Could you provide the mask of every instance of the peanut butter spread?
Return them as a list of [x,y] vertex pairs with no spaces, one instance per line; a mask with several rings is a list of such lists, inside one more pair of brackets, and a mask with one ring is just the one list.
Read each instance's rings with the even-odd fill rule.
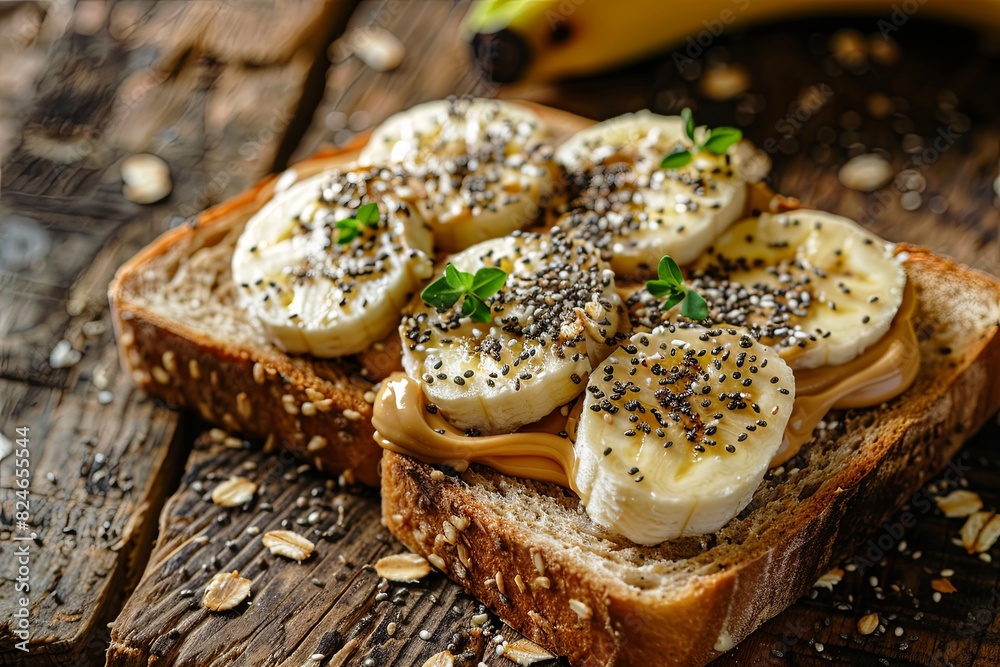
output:
[[[576,463],[573,448],[573,438],[578,414],[571,405],[554,412],[544,419],[509,434],[473,437],[450,425],[434,406],[426,402],[419,382],[397,371],[385,380],[374,406],[373,422],[376,440],[383,448],[409,455],[429,463],[449,466],[462,473],[473,462],[488,466],[504,474],[553,483],[572,488]],[[898,396],[912,384],[919,370],[920,356],[912,319],[916,299],[911,286],[907,284],[904,299],[887,334],[856,358],[845,364],[795,372],[796,395],[793,413],[785,432],[785,441],[771,463],[773,468],[792,458],[811,437],[815,427],[831,409],[873,407]]]
[[904,298],[888,332],[876,343],[854,359],[842,365],[795,371],[796,395],[793,412],[785,432],[786,441],[772,461],[772,467],[782,464],[794,456],[804,444],[810,440],[815,427],[831,409],[874,407],[903,393],[913,382],[919,370],[920,354],[912,320],[916,300],[909,282],[905,289]]
[[434,464],[447,465],[462,473],[472,461],[486,465],[504,474],[555,483],[571,488],[575,461],[570,431],[574,428],[576,420],[570,408],[566,407],[533,424],[510,434],[471,437],[447,422],[434,406],[427,403],[419,382],[398,371],[385,381],[374,405],[373,420],[376,441],[384,448]]

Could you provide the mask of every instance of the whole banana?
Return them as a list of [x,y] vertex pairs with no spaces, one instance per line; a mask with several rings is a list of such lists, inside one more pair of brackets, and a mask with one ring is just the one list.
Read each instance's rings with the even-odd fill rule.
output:
[[696,58],[724,32],[764,21],[839,14],[865,14],[873,17],[872,31],[889,36],[916,13],[993,31],[1000,30],[1000,0],[949,0],[945,3],[922,0],[701,0],[697,2],[675,2],[656,0],[476,0],[466,19],[464,32],[483,71],[496,82],[541,81],[584,75],[622,65],[670,48],[678,48],[678,58]]

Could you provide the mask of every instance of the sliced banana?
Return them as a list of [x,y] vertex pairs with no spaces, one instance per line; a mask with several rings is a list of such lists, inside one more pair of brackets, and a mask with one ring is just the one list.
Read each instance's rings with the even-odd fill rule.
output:
[[[242,305],[257,318],[276,345],[292,353],[308,353],[321,357],[336,357],[361,352],[390,333],[399,323],[401,310],[432,271],[432,236],[418,213],[393,195],[394,177],[386,170],[352,169],[323,173],[296,184],[276,196],[250,219],[237,243],[232,260],[232,273]],[[378,205],[379,221],[361,225],[359,235],[347,244],[338,243],[337,222],[355,216],[363,205],[370,203]]]
[[454,253],[482,241],[503,236],[534,222],[553,191],[557,167],[552,160],[553,150],[548,141],[549,129],[535,114],[516,104],[477,98],[457,98],[426,103],[392,116],[376,129],[360,157],[362,164],[399,164],[423,182],[426,196],[417,200],[418,207],[433,227],[437,248]]
[[[732,227],[693,265],[690,283],[709,303],[712,322],[751,327],[762,343],[775,347],[792,368],[804,369],[843,364],[857,357],[886,334],[903,298],[907,274],[887,243],[846,218],[810,209],[745,219]],[[643,289],[629,299],[630,311],[638,323],[651,327],[674,315],[674,311],[663,313]]]
[[403,344],[403,366],[411,377],[421,379],[425,395],[453,425],[476,434],[508,433],[525,424],[535,422],[580,394],[589,373],[616,343],[624,307],[615,291],[614,275],[591,246],[558,233],[550,235],[516,232],[510,236],[481,243],[449,259],[458,270],[471,273],[488,266],[502,268],[508,275],[506,285],[490,302],[493,320],[485,325],[461,316],[458,306],[441,313],[416,299],[414,312],[405,317],[400,327]]
[[660,169],[661,159],[677,148],[694,150],[680,117],[668,117],[642,111],[612,119],[582,131],[571,138],[557,150],[556,159],[570,173],[571,187],[578,193],[555,223],[573,235],[589,239],[609,254],[612,267],[620,277],[642,277],[654,270],[660,258],[667,253],[682,265],[695,260],[724,229],[740,217],[748,193],[744,179],[733,165],[729,154],[715,155],[705,150],[694,153],[691,163],[679,169]]
[[714,532],[726,524],[749,502],[780,445],[794,402],[794,379],[791,371],[774,350],[756,342],[745,329],[662,329],[634,335],[595,370],[587,387],[575,444],[577,466],[574,485],[592,519],[639,544],[652,545],[673,538]]

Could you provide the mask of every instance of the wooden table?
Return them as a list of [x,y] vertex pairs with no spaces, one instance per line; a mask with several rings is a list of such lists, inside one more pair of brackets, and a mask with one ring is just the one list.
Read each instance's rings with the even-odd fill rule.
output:
[[[31,652],[15,649],[14,468],[10,455],[0,462],[0,611],[0,664],[89,665],[107,665],[417,665],[447,647],[469,664],[512,664],[495,654],[494,633],[515,637],[497,618],[472,630],[480,605],[438,575],[415,585],[380,590],[371,563],[402,548],[378,524],[378,492],[342,487],[279,455],[264,455],[254,443],[223,442],[202,423],[135,392],[119,371],[108,319],[105,287],[118,264],[168,227],[327,143],[340,143],[411,104],[459,92],[526,97],[599,119],[645,106],[667,114],[692,104],[707,125],[738,123],[773,162],[773,187],[811,205],[859,218],[886,238],[924,244],[988,272],[1000,273],[997,240],[1000,217],[995,191],[1000,137],[1000,65],[972,33],[913,20],[860,63],[845,65],[829,53],[829,37],[847,24],[867,41],[876,30],[876,19],[781,25],[725,35],[688,69],[679,72],[669,54],[614,73],[557,85],[492,89],[473,74],[457,32],[467,3],[293,0],[275,9],[264,3],[81,0],[0,4],[0,152],[0,243],[19,250],[0,254],[0,423],[6,436],[27,425],[31,444]],[[873,565],[847,573],[831,590],[818,588],[725,656],[716,664],[1000,665],[1000,568],[951,544],[961,523],[930,510],[882,553],[859,550]],[[987,507],[1000,507],[1000,427],[991,423],[955,461],[963,485],[980,492]],[[171,165],[172,195],[152,207],[134,204],[121,197],[120,161],[133,152],[155,152]],[[868,150],[883,151],[913,194],[851,192],[840,185],[836,170],[849,156]],[[350,30],[373,22],[392,30],[407,46],[400,69],[379,74],[349,55]],[[204,582],[218,569],[254,573],[254,604],[230,613],[209,615],[197,604]],[[303,565],[265,555],[253,534],[285,523],[316,530],[317,554]],[[220,509],[203,498],[214,479],[239,471],[262,482],[258,503],[247,512]],[[705,99],[703,69],[727,61],[745,66],[751,82],[747,92],[725,102]],[[70,368],[52,368],[48,355],[61,339],[83,354]],[[934,603],[929,583],[945,568],[958,591]],[[868,612],[877,612],[884,628],[862,637],[855,623]],[[945,151],[923,152],[941,132],[950,137]]]

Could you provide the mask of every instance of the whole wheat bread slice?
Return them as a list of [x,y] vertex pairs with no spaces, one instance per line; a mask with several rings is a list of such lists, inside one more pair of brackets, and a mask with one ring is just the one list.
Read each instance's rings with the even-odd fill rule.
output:
[[[230,269],[233,248],[248,219],[274,195],[275,188],[356,159],[368,136],[360,135],[349,145],[337,150],[328,150],[290,168],[284,175],[266,179],[248,191],[204,212],[191,222],[164,234],[119,269],[108,290],[122,364],[140,388],[173,404],[198,411],[205,419],[247,436],[265,438],[332,474],[342,473],[365,484],[377,485],[380,449],[374,440],[371,424],[371,392],[377,380],[400,368],[396,335],[381,349],[379,343],[363,355],[325,360],[307,356],[288,355],[269,342],[261,327],[238,306]],[[557,142],[594,121],[546,107],[523,103],[544,118],[554,130]]]
[[425,556],[519,631],[578,666],[615,665],[704,665],[804,594],[839,555],[843,555],[910,498],[1000,406],[1000,282],[916,247],[905,246],[907,275],[919,294],[915,323],[923,354],[918,380],[903,396],[877,407],[828,416],[828,426],[783,467],[769,473],[748,507],[717,534],[671,541],[653,548],[640,547],[591,523],[574,493],[557,486],[512,478],[476,465],[460,476],[447,476],[427,464],[386,451],[382,463],[383,516],[391,532],[412,550]]

